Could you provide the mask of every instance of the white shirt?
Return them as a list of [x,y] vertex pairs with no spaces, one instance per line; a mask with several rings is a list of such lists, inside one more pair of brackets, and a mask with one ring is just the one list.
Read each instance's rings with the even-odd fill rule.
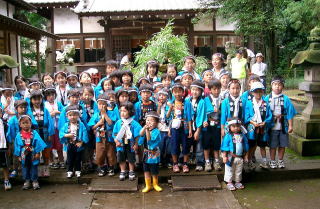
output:
[[128,55],[126,55],[121,59],[120,64],[120,65],[124,65],[130,62],[129,61]]
[[260,62],[262,63],[258,63],[258,62],[252,65],[251,73],[255,74],[259,76],[265,76],[266,74],[267,68],[267,64]]

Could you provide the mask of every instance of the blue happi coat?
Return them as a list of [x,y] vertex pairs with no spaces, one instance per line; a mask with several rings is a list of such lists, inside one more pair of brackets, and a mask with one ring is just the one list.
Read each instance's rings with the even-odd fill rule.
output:
[[160,132],[158,128],[154,128],[150,133],[150,139],[148,142],[145,135],[139,138],[139,143],[138,141],[139,146],[144,145],[145,145],[144,156],[144,161],[145,163],[154,164],[158,164],[160,161],[160,151],[159,144],[161,140],[161,136]]

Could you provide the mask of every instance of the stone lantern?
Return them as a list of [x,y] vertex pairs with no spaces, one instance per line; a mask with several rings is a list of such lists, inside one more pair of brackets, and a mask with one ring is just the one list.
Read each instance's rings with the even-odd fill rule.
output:
[[304,69],[304,82],[299,84],[299,89],[305,91],[305,94],[308,98],[308,103],[306,107],[303,111],[301,116],[295,117],[293,121],[293,134],[290,135],[289,147],[297,152],[303,156],[318,155],[320,154],[320,27],[315,27],[310,33],[310,37],[307,38],[310,43],[307,50],[298,52],[291,62],[296,65],[301,65]]

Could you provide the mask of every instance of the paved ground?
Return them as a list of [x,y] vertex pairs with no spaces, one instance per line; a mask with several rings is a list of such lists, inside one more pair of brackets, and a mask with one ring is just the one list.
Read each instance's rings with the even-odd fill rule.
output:
[[233,192],[235,196],[244,208],[255,209],[320,209],[320,200],[319,196],[320,186],[320,179],[308,179],[306,180],[283,181],[281,182],[265,182],[247,183],[245,190]]

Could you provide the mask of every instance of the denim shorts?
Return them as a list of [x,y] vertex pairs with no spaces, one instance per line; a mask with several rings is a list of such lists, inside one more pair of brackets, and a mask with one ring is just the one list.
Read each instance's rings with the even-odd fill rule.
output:
[[270,142],[270,148],[287,147],[288,147],[289,140],[288,135],[287,133],[283,133],[283,131],[281,130],[273,130],[271,131]]

